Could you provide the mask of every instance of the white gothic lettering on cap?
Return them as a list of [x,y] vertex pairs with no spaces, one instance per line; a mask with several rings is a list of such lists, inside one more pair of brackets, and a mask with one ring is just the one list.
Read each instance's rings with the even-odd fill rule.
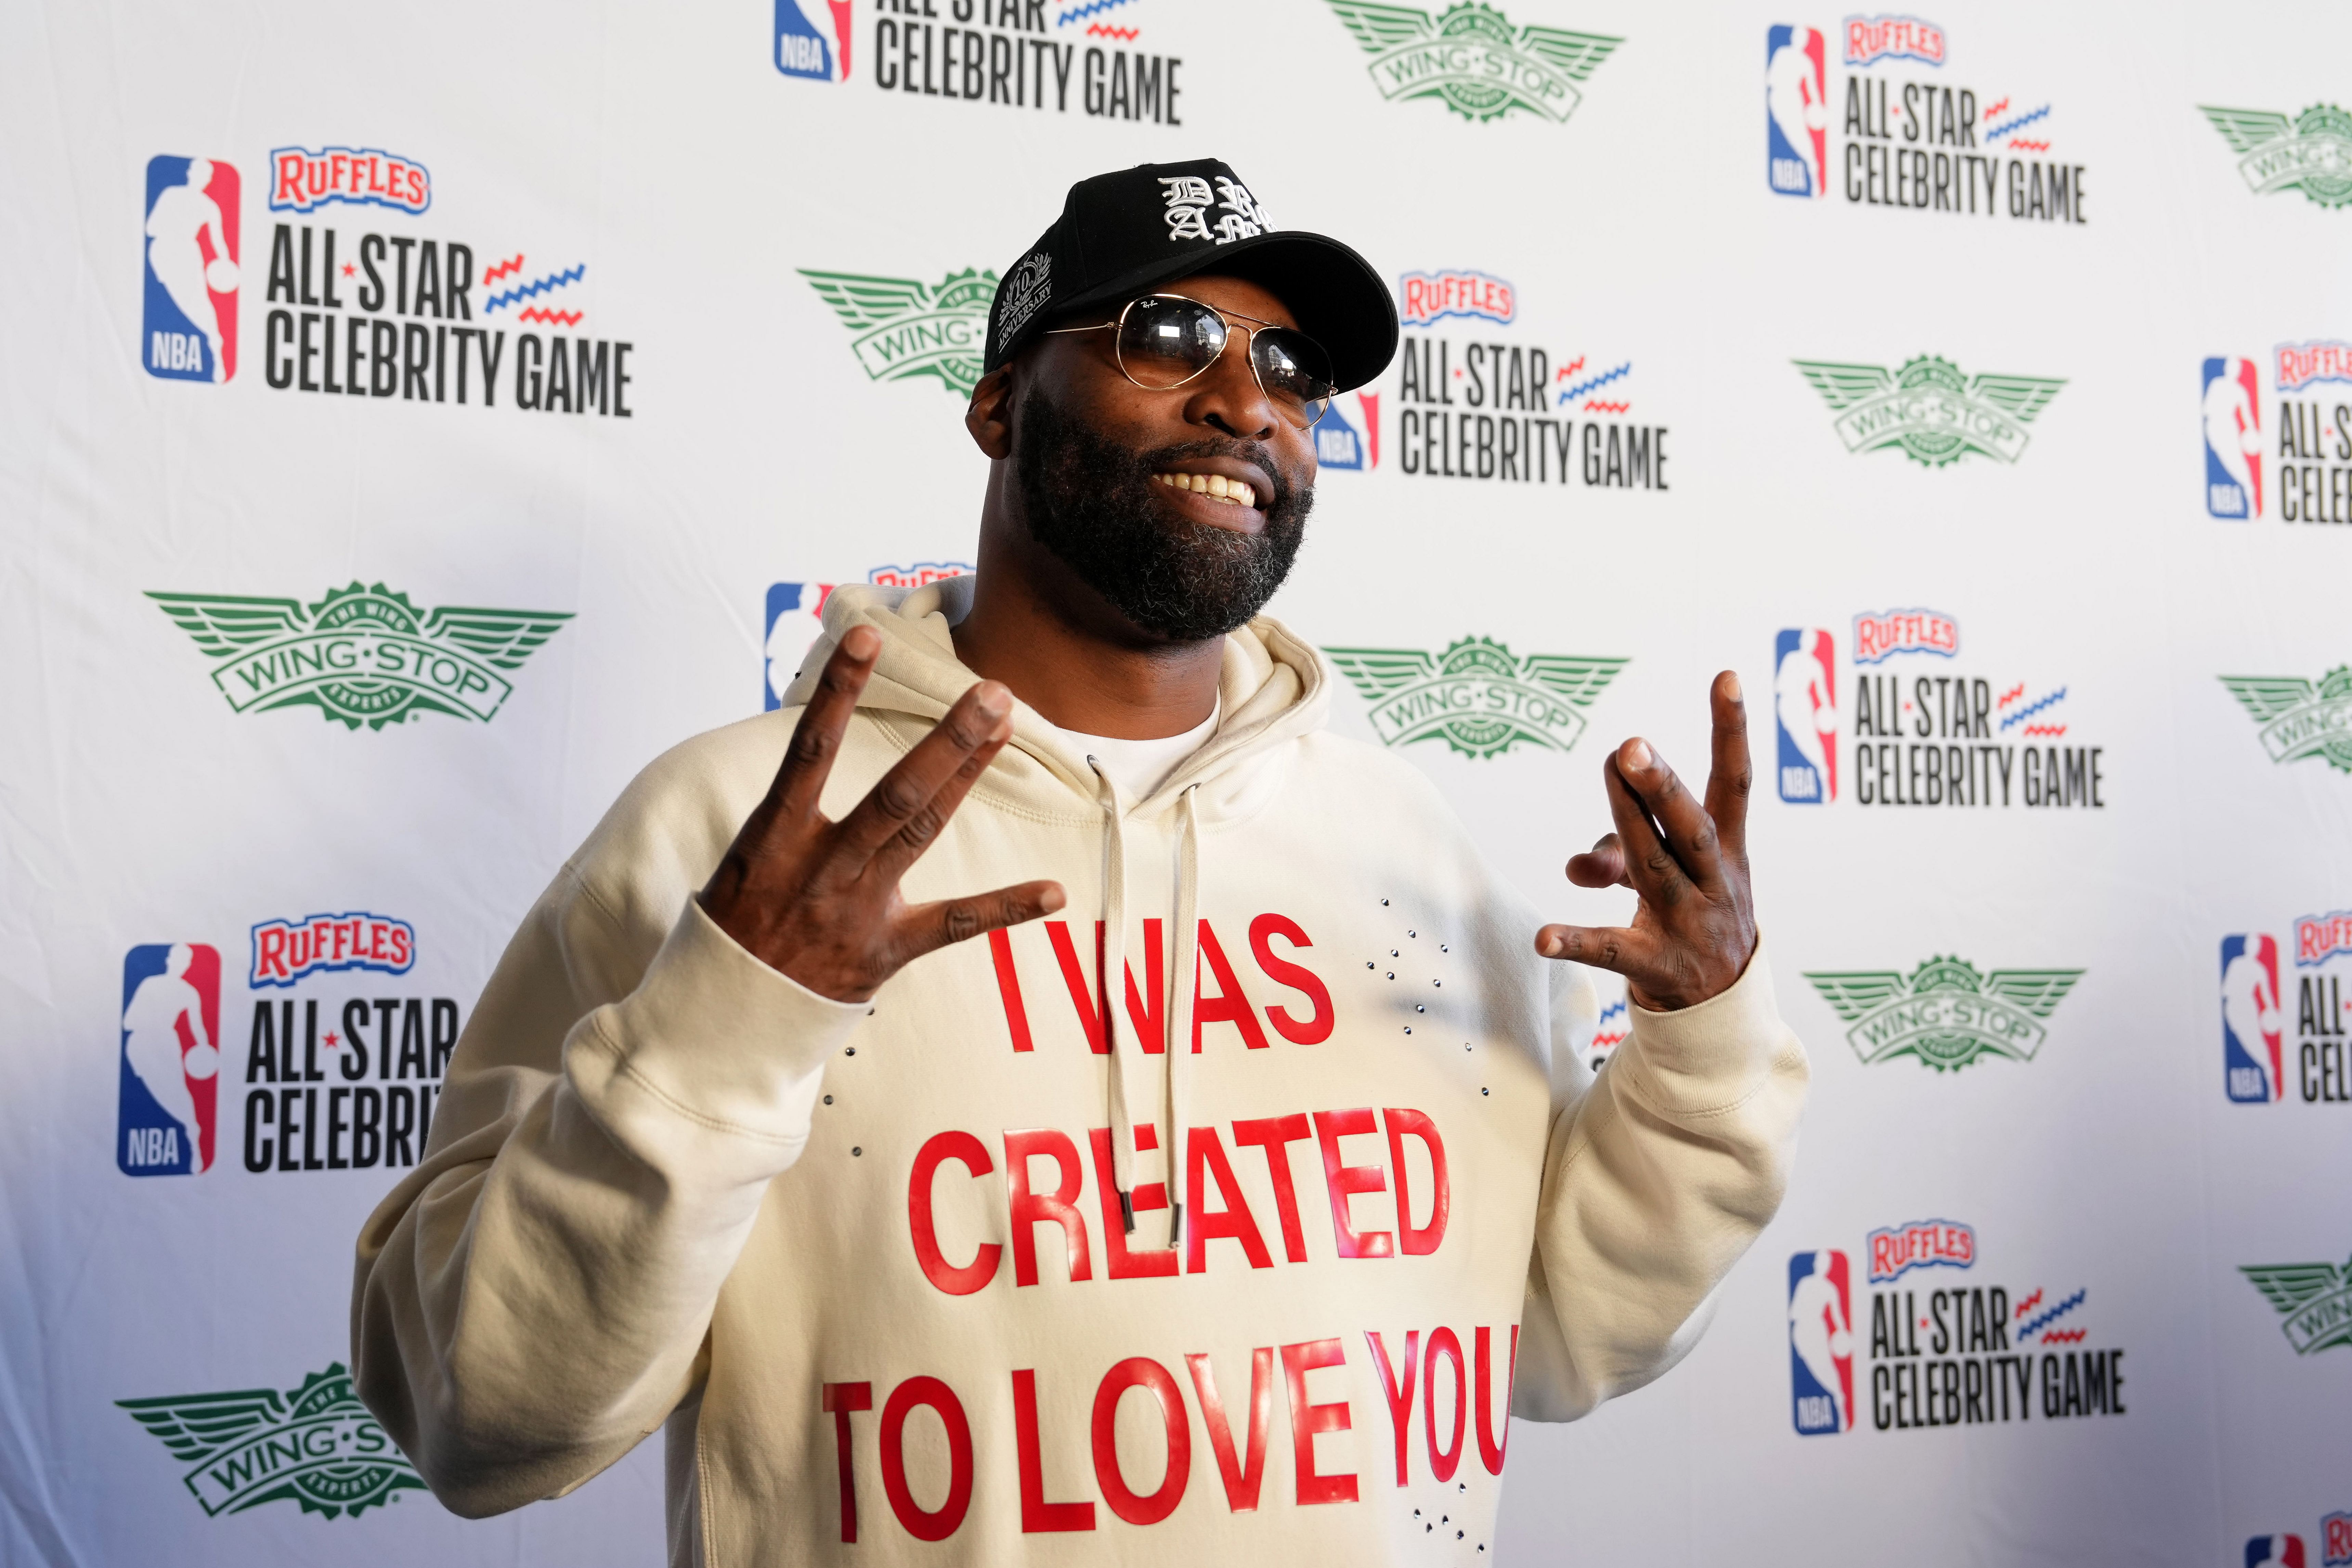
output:
[[1216,244],[1223,245],[1237,239],[1254,236],[1273,226],[1246,186],[1236,180],[1221,175],[1215,181],[1223,215],[1219,219],[1214,236]]
[[1211,240],[1214,239],[1206,225],[1205,212],[1214,199],[1208,182],[1198,176],[1160,177],[1166,205],[1165,216],[1171,242],[1188,239]]

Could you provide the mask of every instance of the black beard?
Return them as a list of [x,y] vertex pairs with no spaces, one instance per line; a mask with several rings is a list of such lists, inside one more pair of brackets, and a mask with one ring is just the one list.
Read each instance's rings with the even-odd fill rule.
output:
[[[1101,435],[1031,388],[1020,406],[1020,439],[1015,464],[1029,534],[1144,632],[1176,643],[1197,643],[1223,636],[1252,620],[1285,580],[1300,545],[1314,491],[1282,468],[1264,443],[1234,438],[1195,440],[1139,455]],[[1232,456],[1260,465],[1275,479],[1261,530],[1254,534],[1164,517],[1151,476],[1186,458]]]

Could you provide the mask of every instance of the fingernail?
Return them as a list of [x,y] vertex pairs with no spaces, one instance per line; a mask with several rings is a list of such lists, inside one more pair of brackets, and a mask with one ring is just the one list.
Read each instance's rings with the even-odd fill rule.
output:
[[1736,703],[1743,701],[1743,691],[1736,672],[1728,672],[1727,688],[1726,694],[1728,699]]
[[1005,687],[993,682],[984,684],[979,688],[976,698],[976,709],[981,716],[992,719],[999,718],[1010,711],[1011,695]]
[[1646,770],[1653,765],[1653,751],[1645,740],[1636,737],[1627,743],[1623,754],[1626,765],[1635,770]]

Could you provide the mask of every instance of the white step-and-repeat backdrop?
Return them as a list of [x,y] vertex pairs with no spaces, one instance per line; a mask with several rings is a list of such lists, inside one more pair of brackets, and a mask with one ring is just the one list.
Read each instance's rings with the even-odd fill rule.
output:
[[1784,1004],[1817,1076],[1795,1188],[1684,1367],[1574,1427],[1516,1427],[1498,1538],[1444,1545],[1433,1563],[2352,1563],[2352,13],[2340,6],[1954,5],[1918,15],[1615,0],[767,0],[592,8],[527,0],[365,7],[17,2],[0,12],[0,117],[12,179],[0,215],[0,710],[6,835],[0,924],[0,1560],[29,1564],[651,1563],[660,1555],[659,1460],[651,1445],[572,1498],[478,1524],[445,1514],[350,1395],[345,1313],[355,1228],[426,1138],[446,1053],[518,915],[633,771],[676,739],[772,704],[832,584],[924,580],[970,561],[983,465],[959,425],[994,283],[1081,175],[1142,160],[1223,156],[1283,222],[1346,237],[1396,281],[1404,350],[1325,425],[1316,524],[1277,612],[1328,647],[1410,651],[1418,694],[1351,662],[1336,723],[1426,768],[1528,894],[1567,918],[1604,919],[1624,898],[1569,891],[1558,865],[1606,826],[1598,757],[1635,730],[1696,771],[1708,674],[1738,667],[1758,727],[1757,883]]

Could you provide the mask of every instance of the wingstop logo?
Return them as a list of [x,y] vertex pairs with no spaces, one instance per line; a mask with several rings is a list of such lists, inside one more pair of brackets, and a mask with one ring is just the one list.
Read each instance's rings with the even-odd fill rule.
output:
[[2282,1317],[2281,1331],[2299,1356],[2352,1344],[2352,1259],[2342,1265],[2320,1262],[2241,1266],[2240,1270]]
[[1515,28],[1503,13],[1480,0],[1450,5],[1439,16],[1414,7],[1355,0],[1328,0],[1342,24],[1371,58],[1368,68],[1383,99],[1392,102],[1433,98],[1466,120],[1485,123],[1521,110],[1557,123],[1567,121],[1581,100],[1580,87],[1624,39],[1533,25]]
[[1845,1023],[1849,1043],[1865,1066],[1909,1056],[1939,1073],[1958,1071],[1990,1057],[2029,1063],[2049,1040],[2044,1023],[2085,972],[2082,969],[1996,969],[1983,973],[1958,956],[1935,956],[1920,964],[1907,978],[1898,971],[1807,971],[1804,976]]
[[1581,658],[1540,654],[1519,657],[1494,639],[1472,636],[1454,643],[1437,656],[1415,649],[1328,648],[1322,650],[1371,705],[1368,717],[1383,744],[1393,747],[1442,737],[1450,749],[1475,758],[1495,758],[1522,743],[1562,753],[1571,749],[1590,723],[1585,711],[1629,660],[1622,658]]
[[969,268],[947,274],[938,285],[927,285],[917,279],[803,269],[800,273],[853,335],[851,350],[871,381],[894,382],[932,376],[957,399],[969,399],[982,375],[989,313],[998,287],[998,275],[992,270]]
[[2352,773],[2352,665],[2339,665],[2315,681],[2297,676],[2223,675],[2220,679],[2259,726],[2259,740],[2271,759],[2279,765],[2318,757],[2336,770]]
[[1942,468],[1973,454],[2004,464],[2015,464],[2029,444],[2025,429],[2067,384],[2063,379],[1987,372],[1966,377],[1957,365],[1937,356],[1920,356],[1890,371],[1884,364],[1799,361],[1791,361],[1834,413],[1833,428],[1850,453],[1856,455],[1894,448],[1926,467]]
[[2293,119],[2278,111],[2199,106],[2231,149],[2242,155],[2238,168],[2250,189],[2259,195],[2299,189],[2313,204],[2334,210],[2352,204],[2352,114],[2331,104],[2315,104]]
[[330,1520],[387,1505],[404,1490],[426,1490],[425,1484],[355,1395],[350,1373],[338,1362],[289,1390],[265,1387],[116,1401],[117,1405],[160,1441],[185,1470],[181,1479],[208,1517],[236,1513],[276,1500],[295,1500],[302,1511]]
[[347,727],[377,730],[431,712],[487,724],[516,689],[508,678],[571,619],[571,613],[443,606],[422,612],[403,593],[354,582],[308,606],[290,599],[151,591],[147,594],[213,660],[212,681],[237,714],[310,705]]
[[[2343,979],[2352,969],[2352,910],[2297,917],[2287,944],[2266,933],[2232,934],[2221,939],[2221,1017],[2226,1096],[2235,1103],[2268,1104],[2284,1101],[2291,1081],[2304,1103],[2352,1104],[2352,1015],[2344,997]],[[2293,955],[2292,976],[2296,981],[2293,1032],[2296,1044],[2291,1058],[2286,1044],[2289,1030],[2281,960],[2282,948]]]

